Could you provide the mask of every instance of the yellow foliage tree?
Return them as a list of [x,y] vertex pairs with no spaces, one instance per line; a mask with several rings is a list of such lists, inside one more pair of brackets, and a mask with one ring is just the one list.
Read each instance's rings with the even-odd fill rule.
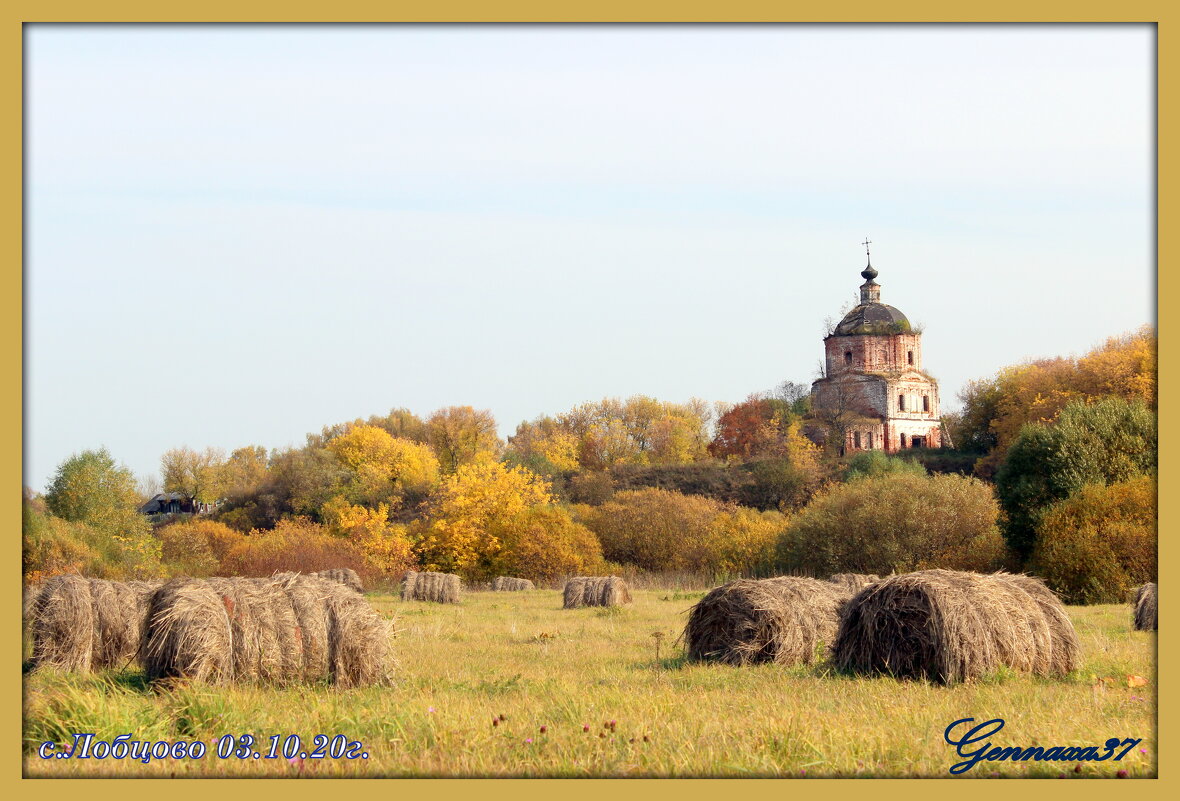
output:
[[554,580],[564,576],[597,572],[602,564],[602,550],[597,538],[589,529],[573,520],[568,511],[558,506],[537,506],[526,510],[511,518],[493,523],[491,527],[493,534],[499,542],[499,550],[481,562],[478,578],[490,578],[497,575],[507,575],[541,581]]
[[470,571],[479,561],[499,553],[501,543],[493,530],[496,524],[502,523],[530,508],[551,504],[550,484],[522,466],[509,469],[500,462],[477,462],[462,466],[443,481],[430,501],[428,519],[417,523],[412,533],[416,534],[415,550],[425,570]]
[[398,575],[413,564],[413,558],[406,526],[389,522],[389,505],[380,503],[376,509],[360,505],[351,504],[341,496],[336,496],[322,507],[322,516],[329,531],[338,536],[346,537],[356,544],[368,565],[375,570],[387,576]]
[[439,476],[439,462],[429,447],[409,440],[393,437],[385,429],[360,423],[327,442],[327,447],[352,474],[350,493],[354,500],[367,501],[372,504],[385,503],[395,506],[407,493],[426,493],[437,484]]

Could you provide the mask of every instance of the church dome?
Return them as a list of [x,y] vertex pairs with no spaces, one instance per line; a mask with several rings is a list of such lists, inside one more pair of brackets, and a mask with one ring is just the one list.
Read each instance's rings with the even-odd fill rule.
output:
[[849,312],[834,329],[833,336],[847,336],[865,334],[897,334],[910,332],[911,326],[906,316],[895,307],[877,302],[861,303]]

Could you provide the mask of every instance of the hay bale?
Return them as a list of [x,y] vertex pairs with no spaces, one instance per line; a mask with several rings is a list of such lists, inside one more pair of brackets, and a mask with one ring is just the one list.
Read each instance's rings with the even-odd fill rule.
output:
[[461,588],[461,580],[457,575],[434,572],[422,572],[408,571],[404,579],[401,590],[401,599],[406,600],[415,600],[429,602],[458,604],[460,600]]
[[609,607],[632,603],[632,597],[628,586],[623,579],[615,576],[604,577],[575,577],[568,580],[563,591],[563,608],[577,608],[586,606]]
[[1158,630],[1157,623],[1157,583],[1150,582],[1143,585],[1137,589],[1134,602],[1133,613],[1133,629],[1138,630]]
[[393,661],[390,649],[390,623],[379,616],[361,595],[337,581],[316,576],[287,574],[268,578],[176,579],[152,595],[143,651],[145,672],[151,681],[182,678],[215,683],[242,682],[287,683],[328,679],[339,688],[384,683],[392,673]]
[[692,608],[682,637],[690,659],[715,661],[740,666],[755,663],[812,664],[820,647],[831,643],[836,632],[841,607],[850,594],[840,585],[805,577],[781,577],[763,580],[739,579],[712,590]]
[[55,577],[42,583],[26,597],[26,613],[33,642],[33,665],[40,667],[52,667],[62,670],[84,671],[127,667],[138,655],[142,628],[150,596],[160,582],[118,582],[72,575]]
[[491,586],[491,591],[502,592],[525,591],[536,589],[532,581],[525,579],[501,576],[494,579]]
[[364,590],[362,581],[356,571],[350,568],[338,568],[319,571],[313,575],[331,580],[336,581],[363,595]]
[[943,570],[928,570],[889,577],[861,591],[847,603],[832,650],[835,667],[846,672],[869,674],[881,673],[901,678],[924,678],[944,684],[973,679],[1004,665],[1019,672],[1043,675],[1062,674],[1077,668],[1079,652],[1076,634],[1058,599],[1035,578],[998,573],[989,575]]
[[76,575],[59,575],[42,582],[41,590],[31,602],[30,625],[32,640],[32,663],[38,668],[85,672],[91,670],[93,654],[94,620],[94,609],[88,580]]
[[841,587],[850,594],[855,594],[865,587],[882,580],[880,576],[875,574],[839,573],[830,577],[828,581]]
[[586,585],[589,580],[587,577],[575,577],[568,580],[565,585],[563,591],[563,608],[578,608],[585,605],[584,598]]

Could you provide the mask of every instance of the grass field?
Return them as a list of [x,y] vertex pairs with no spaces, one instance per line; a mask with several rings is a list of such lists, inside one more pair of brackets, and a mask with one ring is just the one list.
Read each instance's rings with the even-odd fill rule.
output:
[[[25,776],[479,776],[944,777],[958,759],[942,737],[947,725],[960,718],[1005,718],[1007,725],[992,740],[998,746],[1102,745],[1108,738],[1144,738],[1121,762],[1066,763],[1044,762],[981,762],[966,777],[1112,777],[1121,769],[1132,777],[1155,776],[1155,634],[1130,631],[1127,606],[1070,607],[1082,643],[1085,665],[1062,681],[1006,675],[956,687],[831,675],[826,668],[728,667],[684,663],[675,640],[698,593],[639,590],[631,608],[562,610],[559,592],[469,593],[460,607],[402,602],[387,596],[370,596],[377,608],[398,618],[399,682],[391,688],[338,691],[326,686],[281,688],[187,686],[154,693],[135,672],[74,676],[33,673],[25,677]],[[102,740],[129,732],[136,740],[211,740],[224,734],[253,733],[265,753],[272,735],[342,734],[362,742],[368,760],[217,759],[155,761],[40,759],[35,749],[42,741],[70,742],[74,732],[94,732]],[[1128,687],[1129,674],[1147,678],[1146,686]]]

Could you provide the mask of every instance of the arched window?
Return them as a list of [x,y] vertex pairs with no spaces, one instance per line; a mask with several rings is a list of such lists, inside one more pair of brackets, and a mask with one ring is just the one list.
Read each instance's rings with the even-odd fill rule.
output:
[[907,360],[909,365],[914,365],[914,358],[913,351],[910,349],[907,353]]
[[930,403],[928,395],[923,395],[923,412],[930,412]]
[[900,447],[905,449],[906,445],[906,436],[903,432],[901,435],[900,433]]
[[861,435],[859,431],[854,432],[854,448],[859,449],[861,448]]
[[898,394],[898,407],[899,411],[905,411],[905,396],[902,394]]
[[847,350],[844,355],[845,363],[851,366],[853,358],[853,355],[851,350]]

